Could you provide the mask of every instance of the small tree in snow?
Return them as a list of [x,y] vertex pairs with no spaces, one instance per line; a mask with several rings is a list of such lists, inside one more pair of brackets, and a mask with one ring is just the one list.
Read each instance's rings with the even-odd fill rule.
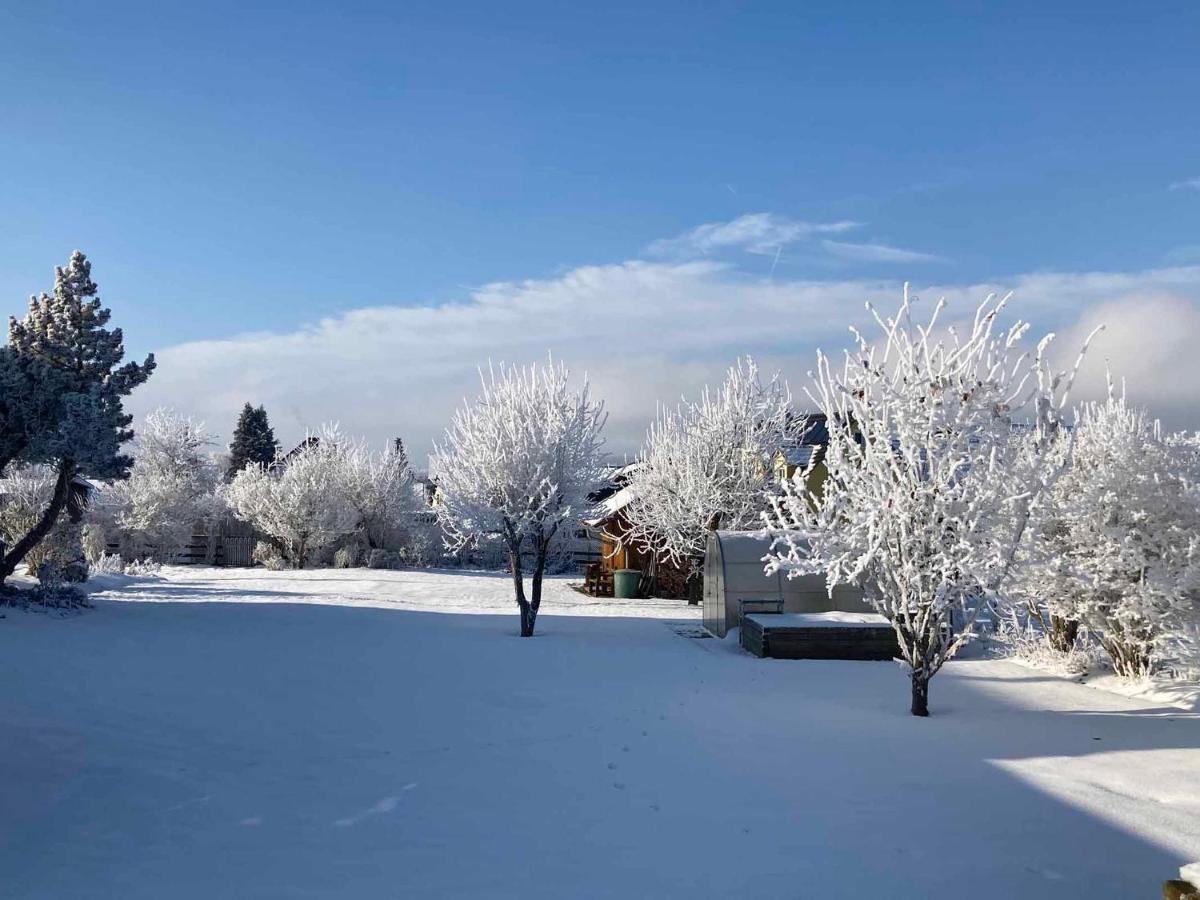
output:
[[764,385],[753,360],[748,358],[731,367],[722,386],[713,394],[706,386],[698,402],[682,404],[674,410],[661,410],[647,437],[641,464],[630,483],[632,498],[625,511],[630,527],[624,539],[678,565],[688,565],[704,554],[707,534],[718,529],[744,529],[756,526],[766,505],[765,491],[773,482],[772,456],[787,439],[790,424],[788,392],[777,376]]
[[[480,399],[456,412],[443,443],[437,446],[431,459],[433,476],[439,487],[438,514],[451,546],[457,549],[480,539],[499,534],[507,549],[520,615],[522,636],[532,636],[541,599],[543,577],[553,540],[584,507],[587,493],[599,479],[600,433],[605,419],[601,404],[590,399],[586,382],[579,392],[570,391],[566,367],[551,364],[543,367],[489,369]],[[528,549],[534,558],[530,597],[525,594],[522,556]]]
[[[1044,451],[1060,429],[1059,412],[1065,399],[1061,377],[1048,372],[1043,354],[1050,338],[1042,340],[1032,358],[1017,346],[1028,329],[1023,323],[998,333],[996,321],[1007,300],[990,297],[980,306],[965,338],[950,328],[945,339],[938,338],[940,302],[927,325],[913,323],[908,289],[896,318],[876,319],[884,334],[878,347],[854,331],[858,344],[839,368],[820,353],[813,397],[828,418],[830,441],[825,460],[829,475],[818,498],[807,493],[802,475],[794,479],[782,497],[773,498],[766,531],[773,540],[766,570],[826,574],[829,586],[849,583],[862,589],[869,604],[892,624],[911,678],[913,715],[927,716],[929,679],[971,638],[975,616],[995,599],[1011,573],[1014,557],[1034,507],[1057,473]],[[1030,427],[1013,429],[1023,416],[1032,419]]]
[[172,560],[191,538],[196,525],[212,517],[219,506],[214,493],[219,478],[208,448],[213,443],[203,425],[163,408],[147,415],[135,442],[134,464],[127,480],[116,483],[112,489],[116,507],[116,524],[135,544],[133,555],[139,559],[146,549],[152,547],[154,556],[163,563]]
[[361,520],[344,475],[347,441],[333,427],[326,427],[316,439],[307,439],[302,448],[274,466],[250,465],[236,474],[225,492],[226,499],[234,514],[269,536],[285,561],[297,568],[304,568],[316,553],[355,528]]
[[1144,410],[1132,408],[1111,390],[1106,402],[1085,404],[1080,408],[1070,467],[1056,484],[1039,522],[1030,564],[1018,582],[1023,592],[1064,632],[1077,622],[1098,636],[1118,673],[1131,678],[1151,675],[1164,661],[1194,654],[1194,629],[1200,614],[1200,450],[1194,441],[1180,436],[1164,437]]

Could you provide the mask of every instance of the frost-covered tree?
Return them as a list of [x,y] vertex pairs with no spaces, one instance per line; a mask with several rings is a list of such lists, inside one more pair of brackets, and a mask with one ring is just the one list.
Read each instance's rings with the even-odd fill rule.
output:
[[772,456],[787,440],[792,423],[789,392],[776,376],[764,385],[753,360],[748,358],[729,369],[725,381],[715,393],[706,387],[697,402],[683,402],[675,410],[662,410],[648,432],[641,464],[630,483],[631,500],[624,510],[630,526],[624,539],[678,565],[686,565],[703,556],[708,533],[719,528],[738,530],[757,526],[766,507],[765,491],[773,482]]
[[818,497],[808,492],[801,472],[772,503],[765,532],[773,539],[766,570],[826,575],[829,587],[846,583],[863,589],[866,601],[893,625],[911,681],[913,715],[927,716],[929,680],[971,638],[977,613],[995,600],[1011,574],[1015,555],[1033,510],[1058,472],[1045,450],[1058,432],[1069,379],[1050,373],[1044,355],[1048,337],[1030,355],[1019,347],[1028,327],[1021,322],[1002,332],[996,322],[1008,299],[987,298],[964,334],[939,328],[940,301],[927,324],[914,323],[908,287],[897,316],[885,320],[872,310],[883,336],[874,344],[854,330],[857,345],[839,367],[820,352],[812,397],[827,417],[830,441],[824,461],[829,473]]
[[263,406],[253,407],[247,402],[240,413],[229,449],[228,466],[225,479],[230,480],[240,471],[249,465],[268,466],[275,460],[278,449],[278,443]]
[[10,320],[9,346],[21,359],[32,361],[52,373],[55,426],[32,436],[24,452],[26,460],[51,464],[56,472],[53,492],[45,510],[30,530],[7,548],[0,566],[1,584],[33,548],[48,535],[68,503],[76,477],[110,480],[126,477],[132,460],[119,449],[133,436],[128,427],[132,418],[123,411],[122,398],[147,379],[155,366],[152,354],[142,363],[121,364],[124,354],[122,330],[106,328],[112,313],[101,305],[91,274],[91,264],[81,252],[74,251],[67,266],[56,268],[53,293],[32,298],[27,316]]
[[327,425],[318,436],[310,436],[297,451],[272,466],[250,465],[236,474],[225,492],[225,498],[233,513],[268,536],[286,562],[296,568],[304,568],[320,550],[353,531],[360,524],[360,515],[345,476],[348,441],[333,427]]
[[1166,661],[1195,654],[1195,628],[1200,617],[1200,450],[1192,438],[1164,435],[1144,410],[1132,407],[1111,389],[1107,401],[1081,405],[1068,468],[1055,485],[1037,525],[1030,562],[1017,583],[1052,634],[1064,635],[1078,622],[1099,638],[1118,673],[1131,678],[1150,675]]
[[[490,368],[477,401],[458,410],[431,459],[431,473],[439,488],[437,512],[452,548],[499,535],[507,549],[520,616],[520,635],[533,636],[542,594],[542,580],[554,540],[584,508],[587,493],[599,480],[601,433],[605,418],[601,403],[591,401],[586,381],[579,391],[570,390],[566,367],[551,363],[545,366]],[[530,595],[525,592],[522,556],[528,549],[534,557]]]
[[112,489],[116,505],[115,523],[132,545],[132,556],[151,555],[162,562],[171,561],[187,545],[197,525],[212,518],[219,507],[215,494],[218,476],[209,448],[213,442],[203,425],[167,409],[159,409],[147,416],[135,440],[134,462],[128,479],[116,483]]
[[357,518],[356,529],[369,549],[394,549],[401,541],[401,534],[416,506],[413,490],[413,476],[402,444],[398,439],[381,453],[374,453],[360,441],[348,441],[344,443],[341,456],[341,477]]

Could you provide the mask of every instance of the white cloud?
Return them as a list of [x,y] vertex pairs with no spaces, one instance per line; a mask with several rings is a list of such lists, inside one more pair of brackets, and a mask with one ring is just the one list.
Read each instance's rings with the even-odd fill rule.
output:
[[945,262],[944,258],[936,255],[900,248],[878,243],[856,243],[835,241],[826,239],[821,242],[822,247],[832,255],[840,259],[852,262],[875,263],[900,263]]
[[[284,441],[298,440],[305,428],[330,419],[379,443],[400,434],[420,459],[464,397],[476,395],[477,366],[491,360],[524,363],[541,360],[551,351],[580,375],[586,371],[610,410],[609,445],[616,453],[635,450],[658,401],[670,403],[712,381],[741,353],[755,353],[765,369],[780,368],[798,395],[818,345],[832,351],[847,344],[847,324],[865,322],[864,300],[890,307],[898,298],[901,284],[890,280],[772,281],[749,278],[733,266],[708,261],[632,262],[582,267],[560,277],[486,285],[464,302],[415,307],[386,306],[358,309],[291,331],[185,343],[159,352],[159,370],[131,399],[130,410],[139,415],[163,403],[202,417],[225,440],[243,402],[264,403]],[[1200,266],[1131,273],[1041,273],[1016,276],[1003,285],[913,285],[927,303],[944,294],[953,305],[967,312],[990,290],[1015,288],[1012,315],[1033,320],[1037,333],[1066,328],[1065,347],[1099,315],[1110,322],[1092,358],[1107,354],[1130,379],[1131,394],[1179,425],[1200,426]],[[1095,377],[1089,368],[1084,385],[1093,390]]]
[[1200,177],[1195,177],[1174,182],[1169,185],[1169,190],[1200,190]]
[[[1124,380],[1130,401],[1149,408],[1170,429],[1200,430],[1200,301],[1194,289],[1190,296],[1135,292],[1091,307],[1060,338],[1058,352],[1060,358],[1075,350],[1096,325],[1104,324],[1104,331],[1098,335],[1082,366],[1073,398],[1078,400],[1101,399],[1106,391],[1106,368],[1110,368],[1115,379]],[[1192,270],[1200,280],[1200,268]]]
[[819,223],[795,220],[771,213],[757,213],[743,215],[728,222],[707,223],[696,227],[676,237],[653,242],[645,249],[648,255],[658,257],[689,257],[709,255],[715,251],[735,248],[762,255],[775,254],[781,247],[822,234],[836,234],[860,227],[860,223],[845,221]]

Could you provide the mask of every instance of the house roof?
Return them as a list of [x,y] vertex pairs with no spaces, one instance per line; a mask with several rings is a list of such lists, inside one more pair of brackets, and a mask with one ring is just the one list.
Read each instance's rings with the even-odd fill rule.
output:
[[779,449],[778,454],[782,456],[787,464],[801,468],[806,468],[811,462],[815,453],[820,449],[818,446],[808,445],[803,446],[786,446]]
[[632,485],[627,485],[599,501],[594,509],[594,515],[582,521],[590,527],[596,527],[609,520],[623,509],[631,502],[635,495]]

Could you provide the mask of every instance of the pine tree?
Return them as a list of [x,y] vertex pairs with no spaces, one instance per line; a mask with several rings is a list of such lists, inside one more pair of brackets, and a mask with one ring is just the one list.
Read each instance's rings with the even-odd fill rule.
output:
[[263,406],[252,407],[250,403],[246,403],[239,417],[230,447],[229,465],[226,474],[226,479],[231,480],[237,473],[251,464],[268,465],[276,459],[278,445]]
[[73,481],[78,477],[114,480],[126,477],[133,460],[119,450],[134,434],[128,427],[133,418],[124,412],[121,399],[146,380],[156,366],[152,354],[142,363],[121,363],[124,356],[123,331],[106,327],[112,311],[102,307],[91,274],[91,265],[82,252],[74,251],[67,266],[56,268],[53,292],[31,298],[29,313],[22,320],[10,319],[10,348],[22,359],[45,368],[48,380],[43,384],[42,397],[51,393],[55,424],[30,436],[22,455],[29,461],[51,464],[56,474],[51,500],[37,524],[6,552],[0,565],[0,584],[50,531],[70,500]]

